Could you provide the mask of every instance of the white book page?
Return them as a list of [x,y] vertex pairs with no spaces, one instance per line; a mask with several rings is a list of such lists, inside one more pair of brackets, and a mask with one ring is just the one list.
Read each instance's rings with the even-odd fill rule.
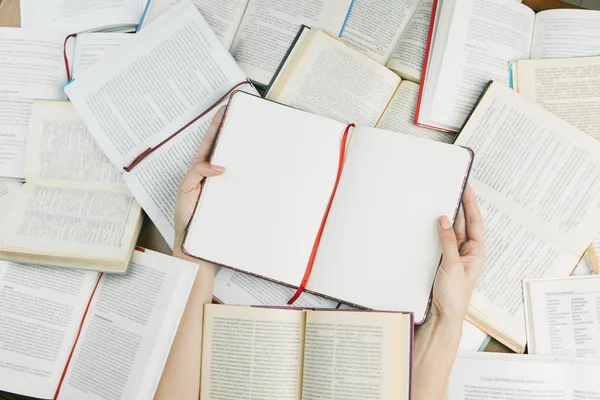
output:
[[0,222],[8,210],[12,201],[12,196],[13,198],[15,192],[18,191],[21,185],[19,182],[9,181],[0,180]]
[[[175,238],[175,224],[174,217],[179,185],[183,179],[214,116],[220,107],[218,106],[184,130],[158,150],[151,154],[130,172],[125,172],[124,177],[126,184],[131,192],[155,225],[169,246],[173,249]],[[249,83],[239,88],[252,94],[259,95]]]
[[77,187],[116,188],[124,188],[121,172],[111,163],[98,146],[70,102],[44,101],[35,100],[32,105],[27,152],[26,173],[26,178],[29,183],[40,182],[49,185]]
[[417,105],[419,90],[419,85],[409,81],[402,81],[399,87],[376,126],[378,128],[397,132],[413,136],[445,143],[453,143],[456,137],[456,135],[414,125],[414,118]]
[[116,54],[118,48],[125,44],[129,39],[133,38],[133,34],[123,33],[86,33],[79,34],[75,40],[75,48],[72,69],[72,75],[73,79],[85,71],[91,68],[101,60],[105,58],[110,58]]
[[447,126],[455,132],[462,126],[488,82],[493,80],[507,84],[509,77],[507,70],[508,62],[512,60],[525,59],[529,57],[534,15],[532,10],[516,1],[496,0],[465,0],[457,2],[440,68],[440,72],[435,83],[435,91],[433,96],[427,100],[430,104],[429,119]]
[[28,184],[21,187],[12,203],[11,209],[2,224],[1,243],[3,250],[61,257],[95,259],[118,262],[127,258],[133,238],[137,231],[141,215],[140,207],[131,195],[125,191],[102,191],[78,189],[70,189]]
[[459,345],[459,351],[465,351],[476,352],[480,350],[483,344],[486,340],[488,336],[487,334],[468,322],[464,320],[461,339]]
[[86,272],[73,269],[54,268],[0,261],[0,338],[0,390],[38,398],[53,398],[76,338],[85,311],[99,276],[97,272]]
[[536,18],[530,59],[600,56],[600,11],[586,10],[557,10],[540,11]]
[[262,85],[268,85],[301,27],[305,25],[315,29],[321,29],[335,35],[339,35],[344,24],[352,0],[250,0],[230,51],[247,76],[255,82]]
[[388,61],[387,66],[398,74],[404,79],[408,79],[412,81],[419,82],[421,77],[430,24],[433,5],[433,0],[421,0],[418,7],[405,30],[401,36]]
[[597,232],[600,209],[596,206],[600,201],[600,142],[577,130],[503,85],[493,83],[457,139],[456,144],[471,147],[475,153],[475,162],[469,179],[477,196],[484,221],[486,242],[488,246],[486,263],[471,300],[471,313],[492,335],[516,351],[522,351],[525,344],[525,332],[521,282],[525,278],[557,277],[569,275]]
[[584,57],[580,58],[571,58],[547,60],[527,60],[518,62],[517,67],[518,92],[582,131],[600,140],[600,57]]
[[572,400],[570,365],[556,361],[552,359],[534,356],[507,354],[479,353],[460,353],[455,361],[450,377],[445,400],[484,399],[495,398],[512,398],[522,400],[553,400],[557,399]]
[[338,120],[345,123],[353,123],[374,127],[400,83],[400,78],[385,67],[324,32],[311,30],[301,46],[308,45],[304,52],[298,51],[296,59],[290,61],[289,65],[278,80],[278,85],[273,87],[269,92],[268,98],[299,109]]
[[59,29],[65,32],[74,33],[120,27],[127,27],[134,28],[138,23],[141,17],[144,3],[142,0],[105,0],[101,1],[89,0],[24,0],[20,2],[21,8],[21,26],[27,28],[38,28]]
[[305,318],[306,312],[297,310],[283,309],[266,309],[246,307],[236,307],[209,304],[205,306],[203,333],[202,362],[200,400],[238,399],[242,396],[262,400],[299,400],[301,395]]
[[346,25],[340,38],[357,50],[362,52],[382,64],[386,64],[395,48],[400,37],[407,27],[421,0],[354,0]]
[[590,362],[582,361],[575,362],[570,365],[573,391],[573,400],[585,400],[589,399],[600,398],[600,381],[597,376],[600,376],[600,365],[597,360],[595,360]]
[[0,74],[0,177],[20,179],[24,179],[25,149],[28,129],[30,108],[33,99],[59,100],[65,98],[62,87],[66,82],[66,75],[63,57],[63,42],[65,34],[55,31],[46,31],[16,28],[0,28],[0,61],[2,65],[2,74]]
[[[294,294],[296,290],[292,288],[270,281],[247,274],[226,268],[219,268],[215,273],[213,293],[215,299],[224,304],[237,305],[286,306],[287,302]],[[294,303],[294,307],[307,308],[335,308],[340,304],[336,301],[330,300],[323,297],[304,292]]]
[[319,400],[410,399],[411,334],[413,326],[409,315],[393,313],[357,312],[306,311],[306,320],[302,390],[301,400]]
[[[232,44],[247,5],[248,0],[225,0],[221,1],[205,0],[192,0],[195,6],[201,13],[219,40],[227,50]],[[150,0],[150,4],[142,22],[141,28],[143,29],[172,7],[182,0]]]
[[144,400],[153,398],[197,272],[198,265],[183,260],[146,250],[146,252],[135,251],[126,274],[104,274],[94,296],[57,399],[104,400],[108,398],[118,399]]
[[94,67],[86,71],[65,89],[79,114],[98,143],[111,161],[119,168],[127,166],[143,152],[161,142],[208,108],[235,85],[246,79],[227,51],[223,48],[201,15],[189,1],[180,3],[121,47],[115,58],[120,61],[103,60]]
[[[441,256],[437,221],[443,214],[453,219],[458,206],[470,161],[470,153],[463,148],[416,138],[380,129],[359,127],[355,129],[346,156],[343,172],[319,247],[307,289],[344,301],[376,310],[388,310],[414,312],[416,322],[422,321],[425,316],[433,282]],[[369,276],[385,279],[365,279],[367,265]]]
[[524,282],[524,293],[528,315],[528,342],[530,354],[575,357],[585,357],[595,359],[600,359],[600,277],[576,277],[560,279],[534,280],[528,280]]
[[243,93],[237,93],[231,100],[211,163],[227,168],[222,176],[206,180],[195,214],[190,223],[184,247],[187,252],[201,258],[293,285],[299,285],[306,268],[314,242],[333,189],[338,168],[341,141],[346,125]]

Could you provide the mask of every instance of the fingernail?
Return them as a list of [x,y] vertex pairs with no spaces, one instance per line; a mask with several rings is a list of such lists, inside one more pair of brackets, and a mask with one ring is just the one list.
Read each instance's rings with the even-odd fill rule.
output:
[[211,169],[219,173],[223,173],[225,172],[225,168],[221,166],[211,165]]
[[443,229],[449,229],[451,228],[451,224],[450,221],[447,216],[442,216],[439,221],[440,227]]

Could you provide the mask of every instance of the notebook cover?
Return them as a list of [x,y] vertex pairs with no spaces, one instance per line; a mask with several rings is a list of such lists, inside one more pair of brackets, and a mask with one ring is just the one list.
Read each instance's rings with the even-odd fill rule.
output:
[[[194,218],[198,205],[205,185],[201,185],[200,192],[190,220],[187,225],[181,247],[182,253],[190,257],[233,270],[283,285],[298,290],[298,286],[290,283],[281,281],[249,271],[241,269],[197,256],[191,253],[186,250],[186,243],[188,239],[189,229],[191,222]],[[462,147],[468,150],[471,155],[469,163],[465,172],[462,186],[453,217],[452,222],[454,223],[462,202],[462,198],[465,190],[473,163],[474,153],[470,148]],[[320,296],[331,300],[349,305],[364,310],[370,310],[369,308],[352,302],[345,299],[339,299],[323,293],[305,289],[305,292]],[[230,97],[230,101],[227,105],[224,116],[219,128],[209,160],[211,162],[219,142],[223,124],[227,117],[232,98],[240,92],[235,90]],[[433,293],[433,284],[432,286],[429,301],[423,318],[414,324],[420,325],[425,322],[429,313],[431,301]],[[267,99],[262,99],[266,101],[272,101]],[[253,95],[244,93],[248,95]]]

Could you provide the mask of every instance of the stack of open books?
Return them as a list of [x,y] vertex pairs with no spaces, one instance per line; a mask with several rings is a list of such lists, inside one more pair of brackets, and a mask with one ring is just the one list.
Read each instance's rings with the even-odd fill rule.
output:
[[[178,245],[187,255],[216,264],[213,304],[206,307],[203,341],[202,399],[232,398],[257,386],[266,398],[314,399],[334,395],[341,398],[409,399],[414,325],[426,323],[434,280],[442,254],[436,222],[443,214],[455,220],[467,182],[474,188],[484,220],[488,257],[468,310],[461,350],[477,351],[489,335],[522,356],[460,355],[447,388],[450,400],[498,394],[519,398],[540,390],[569,399],[599,396],[600,316],[600,278],[567,276],[598,273],[600,196],[600,11],[554,10],[536,13],[520,2],[501,0],[410,0],[399,2],[356,0],[271,1],[267,0],[127,0],[103,3],[21,0],[22,28],[0,28],[0,252],[0,390],[42,398],[152,398],[197,271],[195,264],[135,247],[146,214],[171,248]],[[175,209],[178,187],[219,107],[227,106],[210,162],[228,168],[224,175],[206,180],[182,243],[175,243]]]

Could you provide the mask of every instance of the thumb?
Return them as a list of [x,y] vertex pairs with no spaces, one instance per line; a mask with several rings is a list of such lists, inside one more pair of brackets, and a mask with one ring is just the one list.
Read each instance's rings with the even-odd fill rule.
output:
[[184,194],[199,189],[201,182],[207,177],[213,177],[221,175],[226,171],[224,167],[212,165],[205,161],[195,161],[190,167],[180,185],[180,193]]
[[442,265],[453,265],[456,263],[460,263],[460,258],[457,241],[456,235],[449,220],[446,216],[440,217],[438,227],[440,240],[442,248],[443,254],[443,260]]

